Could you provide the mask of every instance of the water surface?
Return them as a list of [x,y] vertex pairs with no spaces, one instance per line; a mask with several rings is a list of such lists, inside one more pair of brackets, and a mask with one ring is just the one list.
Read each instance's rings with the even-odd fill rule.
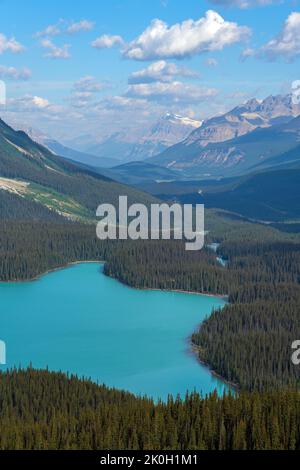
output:
[[36,369],[48,366],[51,370],[75,373],[106,385],[163,399],[169,394],[177,395],[196,390],[205,394],[217,389],[220,394],[228,387],[211,374],[207,368],[199,364],[195,356],[191,353],[188,338],[202,320],[215,309],[225,304],[220,298],[171,292],[135,290],[103,275],[103,266],[96,263],[83,263],[50,273],[33,282],[0,284],[0,339],[7,343],[7,367],[32,364]]

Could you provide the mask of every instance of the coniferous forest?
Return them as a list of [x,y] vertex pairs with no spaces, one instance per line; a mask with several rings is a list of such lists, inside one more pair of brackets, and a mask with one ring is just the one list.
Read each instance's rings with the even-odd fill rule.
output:
[[137,398],[130,394],[101,386],[57,373],[30,370],[24,371],[13,371],[0,375],[0,394],[1,398],[0,415],[0,449],[56,450],[93,450],[97,449],[110,450],[246,450],[282,449],[291,450],[300,449],[300,394],[296,391],[243,392],[235,397],[229,395],[219,398],[215,393],[203,399],[197,394],[188,395],[184,400],[170,398],[167,403],[154,403],[146,398]]
[[[8,450],[95,450],[100,452],[66,455],[74,459],[96,455],[97,465],[102,465],[101,456],[122,455],[122,465],[132,469],[139,464],[137,452],[127,466],[125,450],[186,451],[209,450],[300,450],[300,13],[298,0],[102,0],[0,1],[0,158],[0,381],[0,452]],[[202,454],[176,452],[175,456],[196,457],[182,464],[203,464]],[[85,262],[59,273],[47,273]],[[170,452],[156,452],[157,456],[175,455]]]
[[[244,229],[243,225],[236,224],[236,231],[232,241],[220,240],[219,252],[228,260],[227,267],[220,266],[214,253],[208,249],[197,252],[187,252],[182,241],[100,241],[96,238],[94,226],[71,223],[29,222],[20,223],[13,220],[2,221],[0,232],[0,277],[2,281],[31,279],[47,271],[75,261],[96,260],[105,261],[104,272],[131,286],[138,288],[173,289],[228,296],[229,302],[225,308],[212,314],[192,336],[192,341],[197,349],[201,360],[208,364],[221,376],[245,390],[260,390],[284,387],[299,387],[300,369],[291,362],[292,342],[300,338],[300,320],[299,316],[300,298],[300,242],[275,231],[275,240],[262,240],[259,226],[250,228],[258,233],[251,241],[239,241]],[[215,232],[220,236],[219,226]]]
[[206,249],[199,252],[187,252],[182,241],[99,241],[95,234],[95,226],[68,222],[57,216],[47,216],[37,208],[36,219],[19,221],[14,217],[2,219],[0,230],[0,281],[33,279],[47,271],[75,261],[96,260],[105,261],[105,273],[133,287],[142,288],[174,289],[228,296],[228,304],[223,310],[214,312],[190,337],[200,359],[223,377],[237,386],[235,395],[219,398],[215,395],[205,398],[193,394],[184,401],[170,399],[166,404],[155,404],[147,399],[140,399],[123,392],[111,390],[59,374],[29,370],[1,374],[0,449],[282,449],[300,448],[299,367],[292,364],[292,342],[300,337],[299,309],[300,305],[300,244],[297,237],[257,225],[230,221],[222,214],[208,214],[207,223],[211,229],[206,242],[219,241],[218,254],[228,261],[226,267],[221,266],[212,250]]

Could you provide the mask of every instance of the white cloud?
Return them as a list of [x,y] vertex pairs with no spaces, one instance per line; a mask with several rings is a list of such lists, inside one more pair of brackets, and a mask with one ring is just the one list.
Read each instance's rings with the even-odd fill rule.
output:
[[45,39],[41,41],[41,46],[49,51],[45,54],[45,57],[49,58],[60,59],[66,59],[70,58],[70,55],[69,50],[70,46],[66,44],[60,47],[56,46],[52,41],[48,39]]
[[163,60],[161,60],[151,64],[146,68],[136,72],[134,72],[130,75],[128,80],[129,84],[150,83],[158,81],[165,82],[169,82],[173,80],[175,76],[188,77],[199,77],[199,74],[196,72],[188,69],[184,67],[180,67],[173,63],[169,63]]
[[126,96],[164,103],[162,102],[170,103],[186,103],[203,101],[211,97],[215,97],[218,93],[216,89],[201,87],[180,82],[181,81],[174,81],[170,83],[164,83],[160,82],[144,84],[131,85],[126,92]]
[[106,107],[111,107],[115,108],[124,107],[141,106],[143,107],[148,104],[146,103],[145,99],[137,99],[124,96],[120,96],[116,95],[108,98],[102,101],[108,106]]
[[235,6],[243,9],[258,6],[264,6],[276,3],[279,3],[280,0],[209,0],[213,3],[217,5],[231,6]]
[[46,108],[50,105],[50,102],[46,99],[38,96],[34,96],[32,99],[32,102],[35,107],[43,109]]
[[0,33],[0,55],[8,51],[14,53],[19,53],[24,51],[25,50],[24,46],[17,42],[15,38],[13,37],[9,39],[4,35],[5,34]]
[[212,58],[208,58],[205,62],[205,66],[206,65],[209,67],[216,67],[218,65],[218,61],[216,59]]
[[0,66],[0,78],[6,79],[19,80],[28,80],[32,75],[31,71],[27,68],[19,69],[13,68],[15,67],[9,67],[1,65]]
[[73,107],[80,108],[84,108],[96,102],[94,99],[96,97],[98,92],[102,91],[106,86],[106,85],[97,81],[94,77],[90,76],[86,76],[75,82],[73,86],[73,90],[68,100]]
[[284,24],[283,28],[281,32],[278,36],[271,40],[261,48],[258,52],[258,56],[271,60],[275,60],[281,57],[287,60],[287,61],[291,61],[300,55],[300,12],[294,12],[289,15]]
[[72,22],[64,20],[65,19],[60,19],[56,24],[48,25],[45,29],[40,31],[35,34],[35,37],[40,38],[54,37],[60,35],[64,34],[68,34],[73,35],[82,32],[86,32],[91,31],[94,27],[95,23],[91,21],[84,19],[80,21],[76,22],[72,21]]
[[7,103],[7,107],[10,111],[21,112],[32,112],[37,111],[44,110],[50,107],[50,102],[46,99],[39,96],[26,95],[19,98],[13,98],[9,99]]
[[100,91],[104,88],[104,84],[101,83],[96,80],[95,77],[90,76],[86,76],[81,78],[81,79],[74,83],[74,89],[76,92],[89,93],[96,93]]
[[98,49],[102,49],[111,48],[117,46],[121,46],[125,43],[124,42],[121,36],[117,35],[108,35],[106,34],[99,37],[91,43],[92,47]]
[[157,19],[153,20],[149,27],[136,39],[126,46],[123,51],[124,56],[130,59],[141,60],[151,60],[171,58],[182,58],[205,52],[221,50],[226,46],[245,40],[250,36],[250,28],[243,26],[239,26],[238,23],[225,21],[217,12],[210,10],[206,12],[205,16],[195,21],[191,19],[181,22],[169,27],[164,21]]
[[39,31],[34,35],[39,38],[42,37],[53,37],[61,34],[62,31],[61,30],[59,25],[60,25],[62,21],[59,21],[58,24],[49,25],[43,30]]
[[243,61],[244,61],[250,57],[254,57],[256,54],[256,53],[255,49],[251,48],[245,48],[240,55],[240,60]]
[[66,32],[69,34],[75,34],[81,32],[86,32],[91,31],[94,27],[94,22],[87,20],[82,20],[78,22],[74,22],[67,28]]

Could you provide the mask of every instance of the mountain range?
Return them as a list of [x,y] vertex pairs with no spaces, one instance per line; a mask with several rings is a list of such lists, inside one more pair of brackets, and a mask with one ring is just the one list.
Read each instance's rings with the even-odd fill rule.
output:
[[194,130],[201,126],[202,122],[191,119],[187,117],[183,117],[175,114],[167,113],[147,131],[140,136],[135,136],[134,134],[126,132],[117,132],[95,142],[95,138],[87,135],[79,136],[74,140],[68,141],[66,145],[78,149],[82,152],[94,155],[99,159],[99,163],[95,166],[102,167],[101,160],[106,159],[115,159],[122,163],[146,159],[158,154],[167,148],[183,140]]
[[147,160],[147,162],[181,171],[186,175],[190,175],[202,177],[213,176],[228,176],[241,173],[262,162],[276,155],[290,150],[297,145],[299,134],[299,123],[300,105],[294,105],[291,95],[279,95],[269,97],[262,101],[252,99],[223,115],[204,121],[201,127],[195,130],[185,139],[180,143],[170,147],[160,154]]

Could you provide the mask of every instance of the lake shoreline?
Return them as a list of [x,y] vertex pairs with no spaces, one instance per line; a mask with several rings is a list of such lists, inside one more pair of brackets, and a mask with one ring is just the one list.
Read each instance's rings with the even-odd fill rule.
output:
[[[49,274],[73,267],[74,266],[84,264],[95,264],[104,265],[106,261],[100,260],[82,260],[78,261],[72,261],[60,266],[47,270],[40,274],[32,278],[19,280],[0,281],[0,284],[12,284],[34,282],[38,281]],[[228,302],[229,296],[217,294],[204,293],[179,289],[170,289],[148,288],[140,288],[129,285],[114,277],[108,276],[108,277],[117,281],[124,286],[132,289],[136,289],[142,291],[162,292],[195,295],[205,297],[216,298]],[[191,336],[186,339],[189,346],[189,353],[195,356],[198,363],[208,369],[211,375],[222,381],[226,385],[230,386],[233,390],[238,391],[238,385],[227,380],[211,368],[210,364],[202,360],[199,355],[199,349],[191,340]]]
[[[0,284],[21,283],[35,282],[47,275],[76,265],[94,263],[101,265],[105,264],[105,261],[101,260],[86,260],[81,261],[72,261],[65,264],[64,265],[49,269],[40,274],[28,279],[20,279],[4,281],[0,281]],[[175,293],[180,293],[184,294],[197,295],[209,297],[213,297],[221,299],[228,303],[229,296],[225,295],[198,292],[179,289],[163,289],[147,287],[143,288],[132,286],[123,282],[116,277],[107,276],[118,281],[123,285],[133,289],[144,291],[153,291]]]
[[4,281],[0,281],[0,285],[3,284],[11,284],[24,283],[28,283],[37,281],[41,279],[45,276],[52,273],[69,268],[70,267],[81,264],[86,264],[93,263],[104,264],[105,262],[106,261],[92,260],[89,260],[85,261],[72,261],[65,264],[64,265],[49,269],[31,278],[27,279],[20,279]]
[[229,298],[229,296],[218,294],[203,293],[201,292],[191,291],[176,289],[169,289],[149,288],[138,288],[138,290],[147,291],[154,291],[172,293],[179,293],[183,294],[196,295],[208,297],[212,297],[220,299],[226,301],[224,302],[228,302]]
[[239,385],[235,383],[226,379],[220,374],[213,369],[212,368],[210,364],[205,361],[201,359],[200,353],[201,349],[197,345],[192,342],[191,338],[190,336],[189,342],[192,353],[196,356],[197,362],[208,369],[213,376],[219,379],[224,383],[232,388],[235,392],[239,392]]

